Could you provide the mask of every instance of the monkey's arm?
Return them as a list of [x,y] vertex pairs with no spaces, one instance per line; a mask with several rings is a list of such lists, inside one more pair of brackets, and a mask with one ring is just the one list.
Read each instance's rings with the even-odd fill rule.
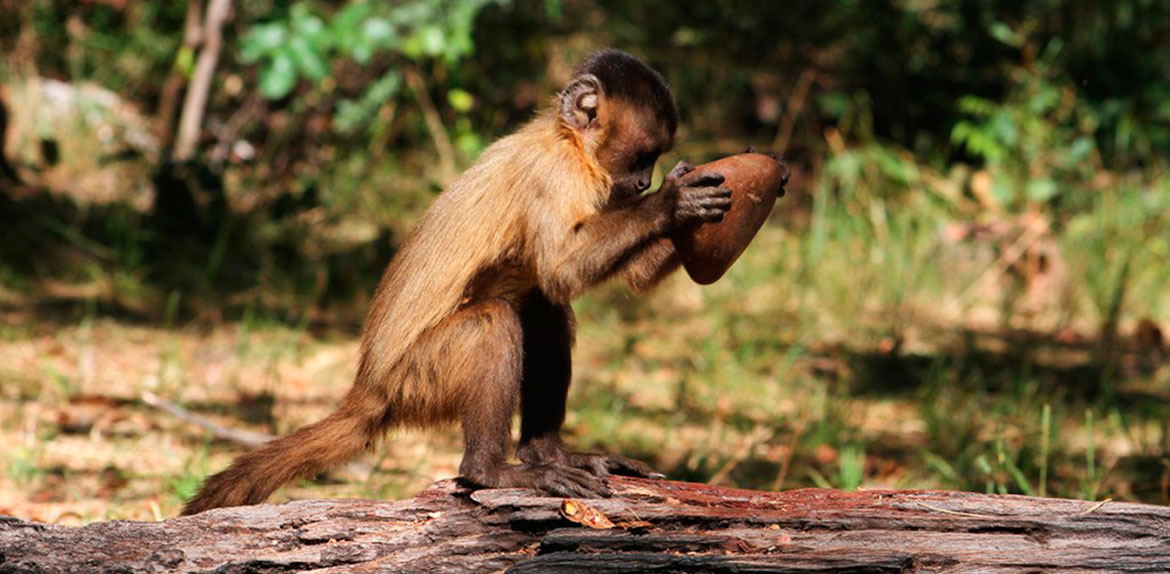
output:
[[657,193],[619,207],[615,206],[576,220],[547,212],[538,216],[533,225],[533,234],[538,280],[543,291],[554,301],[566,303],[587,287],[608,278],[639,251],[655,240],[664,236],[672,227],[672,212]]
[[[707,172],[689,180],[684,177],[695,168],[681,161],[668,175],[659,191],[607,206],[599,211],[574,212],[571,207],[583,205],[550,193],[532,211],[529,223],[538,281],[543,291],[556,302],[566,303],[586,288],[611,276],[649,246],[679,226],[702,221],[720,221],[731,204],[731,190],[721,187],[723,176]],[[668,252],[650,250],[665,260]]]
[[640,293],[646,292],[652,289],[680,266],[681,262],[670,238],[664,237],[652,242],[644,249],[631,258],[619,272],[633,290]]
[[553,209],[536,212],[532,225],[538,280],[543,291],[556,301],[566,303],[587,287],[606,279],[634,260],[644,250],[648,251],[646,263],[638,265],[646,279],[652,281],[659,266],[667,264],[672,250],[653,244],[665,239],[668,233],[679,226],[702,221],[719,221],[730,206],[731,190],[719,186],[724,179],[721,175],[709,173],[684,181],[685,176],[695,168],[681,161],[668,175],[658,192],[637,197],[576,218],[565,212]]

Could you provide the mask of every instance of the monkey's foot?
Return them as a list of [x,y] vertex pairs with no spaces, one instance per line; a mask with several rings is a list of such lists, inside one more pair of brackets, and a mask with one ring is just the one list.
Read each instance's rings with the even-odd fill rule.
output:
[[638,460],[617,455],[568,452],[564,453],[566,464],[587,471],[596,477],[606,477],[612,474],[644,478],[660,479],[665,478],[663,474],[653,471],[649,466]]
[[542,490],[554,496],[584,498],[610,497],[612,493],[601,477],[579,468],[563,464],[523,464],[510,466],[480,473],[466,473],[461,479],[476,486],[491,488],[505,488],[524,487]]

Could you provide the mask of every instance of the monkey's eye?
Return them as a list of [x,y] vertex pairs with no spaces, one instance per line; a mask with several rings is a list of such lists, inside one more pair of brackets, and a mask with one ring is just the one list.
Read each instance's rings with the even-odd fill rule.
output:
[[639,171],[650,167],[656,162],[657,155],[653,153],[647,153],[643,152],[636,155],[633,165],[634,171]]

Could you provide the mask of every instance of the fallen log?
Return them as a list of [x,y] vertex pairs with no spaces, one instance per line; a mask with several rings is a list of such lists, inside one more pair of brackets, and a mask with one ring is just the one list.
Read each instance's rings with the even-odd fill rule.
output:
[[935,491],[877,491],[849,492],[815,489],[770,493],[677,482],[613,478],[610,499],[567,501],[520,489],[471,491],[443,480],[411,499],[396,501],[350,500],[307,500],[284,504],[221,509],[155,523],[115,521],[70,528],[0,517],[0,572],[215,572],[219,573],[336,572],[514,573],[725,572],[807,573],[814,572],[884,573],[1167,572],[1170,567],[1170,509],[1158,506]]

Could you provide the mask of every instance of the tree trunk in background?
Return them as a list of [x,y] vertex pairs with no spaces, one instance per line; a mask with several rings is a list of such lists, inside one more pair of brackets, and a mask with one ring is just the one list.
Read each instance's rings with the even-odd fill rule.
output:
[[[107,522],[71,528],[0,518],[0,572],[152,572],[165,571],[268,572],[589,572],[593,574],[624,572],[914,573],[1165,572],[1170,560],[1170,508],[1128,503],[1105,503],[936,491],[872,491],[849,493],[814,488],[780,493],[749,491],[678,482],[614,478],[614,498],[570,503],[522,489],[467,491],[446,480],[410,499],[398,501],[323,500],[223,509],[157,523]],[[578,523],[586,522],[611,528],[595,529]]]
[[[178,54],[173,64],[161,89],[156,119],[156,134],[159,140],[160,150],[171,150],[175,121],[176,112],[179,100],[186,82],[183,73],[179,68]],[[200,43],[202,33],[201,28],[201,18],[203,10],[203,4],[201,0],[188,0],[187,10],[185,18],[183,43],[179,51],[189,51],[194,53]]]
[[179,126],[173,157],[176,161],[185,161],[191,159],[194,155],[202,129],[203,119],[215,71],[222,48],[222,29],[231,11],[231,0],[210,0],[203,23],[201,37],[202,42],[192,78],[187,90]]

